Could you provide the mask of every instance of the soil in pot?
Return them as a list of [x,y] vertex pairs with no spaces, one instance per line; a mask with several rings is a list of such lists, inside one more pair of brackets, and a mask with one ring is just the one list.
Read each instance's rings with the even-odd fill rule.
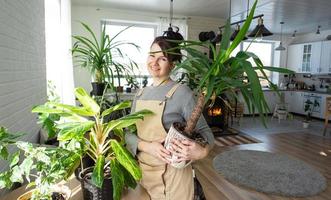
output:
[[102,188],[99,188],[92,184],[91,178],[93,170],[92,166],[91,168],[84,169],[80,174],[79,177],[81,182],[81,186],[83,191],[83,196],[84,200],[112,200],[113,198],[113,187],[109,169],[105,171],[105,176]]

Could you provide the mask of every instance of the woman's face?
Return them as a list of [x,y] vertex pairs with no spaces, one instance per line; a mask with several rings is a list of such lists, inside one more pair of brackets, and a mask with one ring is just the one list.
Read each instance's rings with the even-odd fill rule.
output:
[[168,78],[171,71],[173,65],[169,62],[168,58],[163,54],[162,50],[158,44],[154,43],[151,47],[149,57],[148,55],[147,62],[147,67],[149,72],[153,78]]

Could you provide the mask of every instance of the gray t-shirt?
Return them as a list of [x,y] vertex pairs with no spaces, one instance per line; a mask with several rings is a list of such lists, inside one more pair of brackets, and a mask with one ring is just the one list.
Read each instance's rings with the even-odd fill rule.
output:
[[[172,123],[177,122],[183,123],[187,121],[192,113],[193,109],[196,104],[196,98],[193,92],[188,86],[184,85],[180,85],[176,90],[172,97],[168,99],[165,106],[163,115],[162,120],[163,125],[166,131],[168,131]],[[168,91],[177,83],[171,80],[166,83],[162,85],[158,86],[149,86],[144,89],[142,95],[133,100],[131,112],[135,110],[135,106],[136,100],[158,100],[163,101]],[[197,123],[195,130],[196,131],[201,134],[201,136],[205,138],[210,146],[213,146],[214,142],[214,137],[202,114]],[[127,147],[135,156],[137,149],[137,136],[133,134],[128,133],[126,136]]]

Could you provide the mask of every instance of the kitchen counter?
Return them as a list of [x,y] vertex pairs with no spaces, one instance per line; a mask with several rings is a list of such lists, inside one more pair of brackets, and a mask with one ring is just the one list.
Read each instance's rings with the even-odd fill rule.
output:
[[[320,94],[331,95],[331,93],[329,92],[318,91],[314,90],[316,91],[306,90],[296,90],[282,89],[278,89],[278,91],[283,92],[287,91],[292,92],[300,92],[313,93]],[[263,91],[266,92],[274,92],[274,90],[272,90],[269,88],[263,88]]]

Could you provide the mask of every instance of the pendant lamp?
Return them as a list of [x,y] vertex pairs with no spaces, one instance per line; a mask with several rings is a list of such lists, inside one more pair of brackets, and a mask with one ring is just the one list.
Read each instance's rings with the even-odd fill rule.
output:
[[[176,40],[184,40],[183,36],[179,33],[179,28],[177,26],[173,26],[172,24],[173,14],[173,0],[170,0],[170,5],[169,22],[169,26],[167,30],[168,31],[164,31],[163,36],[166,36],[170,38],[176,38]],[[177,30],[175,31],[174,32],[174,27]]]
[[283,51],[287,49],[282,45],[282,26],[284,23],[285,22],[280,22],[281,31],[280,34],[280,45],[276,48],[274,49],[277,51]]
[[273,35],[273,33],[272,33],[264,26],[262,17],[261,16],[258,20],[258,24],[254,29],[248,36],[248,37],[252,37],[261,38],[261,37]]
[[[236,29],[231,36],[230,39],[232,41],[235,39],[238,34],[240,30],[240,25],[238,24],[236,24]],[[244,40],[247,40],[248,38],[246,36],[242,39]]]

